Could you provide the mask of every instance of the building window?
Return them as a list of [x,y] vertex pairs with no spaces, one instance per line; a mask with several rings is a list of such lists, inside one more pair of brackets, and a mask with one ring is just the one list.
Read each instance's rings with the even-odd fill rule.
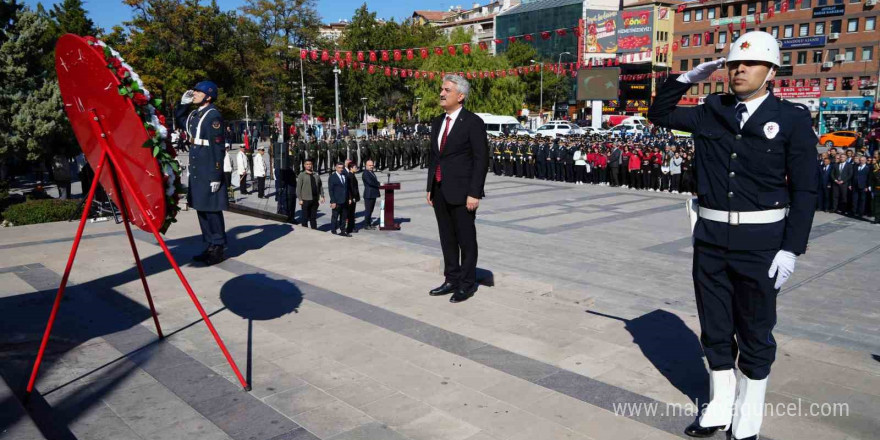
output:
[[698,58],[692,60],[692,66],[695,67],[700,64],[700,59]]
[[711,8],[707,8],[707,18],[710,19],[715,19],[716,17],[716,11],[714,7],[709,7]]
[[835,57],[839,54],[839,50],[837,49],[828,49],[827,54],[827,58],[825,59],[829,62],[836,62]]
[[715,93],[723,93],[723,83],[721,82],[716,82],[715,85]]
[[797,64],[799,65],[806,64],[807,62],[807,51],[798,51],[797,54]]
[[820,65],[823,61],[823,51],[821,50],[814,50],[813,53],[813,63],[820,63]]
[[795,80],[795,87],[804,87],[805,85],[805,79],[799,79]]
[[831,77],[825,79],[825,91],[834,91],[836,90],[836,86],[837,80],[836,78]]
[[711,93],[710,84],[708,83],[704,83],[702,88],[703,92],[701,92],[705,95],[707,95]]
[[778,39],[779,37],[779,27],[777,26],[775,26],[771,28],[771,32],[770,32],[773,37]]
[[747,14],[752,15],[756,13],[757,9],[757,4],[755,3],[749,3],[747,6]]
[[846,48],[845,51],[845,62],[854,62],[855,60],[855,55],[856,49],[854,48]]
[[843,77],[842,79],[841,90],[852,90],[853,88],[853,77]]
[[809,24],[800,24],[799,27],[799,31],[798,33],[799,37],[805,37],[809,35]]
[[865,89],[870,87],[870,76],[860,76],[858,84],[859,89]]
[[689,11],[687,10],[683,12],[683,14],[682,18],[683,22],[690,22],[691,20],[691,11]]
[[823,21],[821,22],[816,22],[815,25],[815,35],[824,35],[825,33],[825,22]]
[[680,71],[684,72],[689,70],[688,64],[688,60],[687,59],[684,59],[680,60]]
[[710,57],[706,57],[703,62],[706,63],[714,61],[712,60],[714,59]]
[[821,82],[820,78],[811,78],[809,82],[809,86],[812,87],[821,87]]
[[876,17],[866,17],[865,30],[866,31],[874,31],[876,27]]
[[722,44],[726,44],[727,42],[727,35],[726,31],[720,31],[718,35],[718,43]]
[[810,9],[811,7],[811,0],[802,0],[801,5],[801,9]]
[[828,2],[828,0],[817,0],[817,6],[826,6]]
[[784,38],[792,38],[793,36],[794,26],[792,25],[786,25],[784,28],[784,35],[783,33]]
[[862,47],[862,51],[861,60],[864,61],[872,61],[873,59],[873,46],[864,46],[866,47]]
[[698,95],[699,91],[698,85],[694,84],[690,89],[690,94],[693,95]]
[[727,18],[729,15],[729,5],[721,4],[720,7],[720,17],[723,18]]
[[694,34],[692,38],[693,42],[693,46],[701,46],[702,44],[702,34],[697,33],[699,34]]
[[858,18],[854,18],[852,19],[848,19],[847,24],[847,32],[849,33],[858,32],[858,26],[859,20]]
[[695,21],[699,21],[703,20],[703,9],[697,9],[694,14],[694,19]]
[[789,52],[783,52],[782,57],[782,65],[787,66],[791,65],[791,53]]
[[833,33],[839,33],[841,32],[842,24],[842,20],[832,20],[831,23],[830,28],[830,32]]
[[690,40],[689,36],[684,36],[681,41],[681,46],[684,47],[689,47],[690,44]]
[[710,32],[707,36],[708,37],[705,41],[704,43],[707,45],[715,44],[714,43],[714,38],[715,34]]

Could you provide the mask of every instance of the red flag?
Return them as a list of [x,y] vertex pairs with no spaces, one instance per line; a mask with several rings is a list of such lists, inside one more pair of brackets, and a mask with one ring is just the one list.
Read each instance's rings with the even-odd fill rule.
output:
[[[726,26],[728,26],[728,30],[731,35],[733,34],[734,30],[734,26],[732,22],[731,22]],[[732,37],[731,38],[732,40]]]
[[740,30],[743,31],[746,29],[747,25],[746,20],[745,18],[741,18],[740,23]]
[[334,57],[332,58],[336,61],[340,61],[341,59],[341,54],[338,50],[334,52]]
[[384,72],[385,76],[391,76],[391,68],[389,67],[385,67]]
[[345,59],[347,63],[351,63],[352,61],[352,52],[350,51],[346,51],[345,55]]
[[494,41],[496,45],[498,45],[502,44],[503,40],[501,39],[495,39]]
[[462,51],[465,55],[469,55],[471,52],[471,48],[469,43],[466,43],[462,45]]
[[471,72],[469,72],[471,71],[467,72],[466,77],[468,79],[473,79],[473,76]]
[[377,60],[377,55],[375,51],[370,51],[369,54],[369,61],[372,62],[376,62]]
[[301,49],[300,52],[300,57],[302,60],[306,60],[308,55],[308,51],[305,49]]
[[432,80],[434,79],[435,75],[435,73],[433,72],[429,72],[428,75],[429,79]]
[[365,58],[364,54],[362,51],[358,51],[360,52],[357,52],[357,60],[360,62],[364,62]]
[[755,24],[757,25],[761,24],[761,15],[759,12],[755,12],[754,17]]
[[680,13],[684,11],[686,7],[686,5],[684,4],[680,4],[677,8],[677,12]]
[[324,62],[326,62],[330,59],[329,54],[327,50],[323,50],[321,56],[321,60]]
[[456,48],[454,45],[450,45],[446,47],[450,55],[455,56],[456,54]]
[[524,35],[524,37],[525,40],[530,42],[534,40],[533,39],[532,34],[528,34]]
[[408,71],[406,69],[402,69],[404,70],[401,70],[401,75],[400,73],[401,78],[406,78],[408,75]]
[[406,53],[407,60],[411,60],[414,58],[414,54],[413,49],[408,49],[407,48]]
[[251,149],[249,143],[249,138],[247,132],[245,131],[243,139],[246,152],[247,151],[249,151]]
[[580,26],[576,26],[578,27],[574,27],[573,30],[574,35],[579,37],[581,34],[581,30]]
[[480,42],[479,43],[479,48],[484,51],[488,49],[487,43],[482,41]]
[[385,62],[389,61],[389,55],[387,50],[382,50],[381,53],[381,59],[384,63]]
[[313,49],[310,54],[312,61],[317,61],[318,57],[318,51],[314,49]]
[[789,9],[788,2],[787,0],[783,0],[782,4],[780,9],[782,13],[784,13],[788,12]]
[[517,36],[510,36],[509,38],[508,36],[508,41],[511,43],[515,42],[517,38],[515,37]]
[[577,72],[576,70],[572,70],[571,73],[571,77],[573,77],[573,78],[577,76]]
[[396,49],[394,50],[393,51],[393,55],[394,61],[399,61],[402,59],[402,55],[401,50],[397,49]]
[[420,51],[420,55],[422,59],[427,59],[429,55],[428,49],[426,48],[421,48]]
[[672,47],[673,52],[677,52],[679,47],[679,45],[677,41],[674,41]]
[[566,36],[567,34],[567,33],[566,29],[557,29],[556,32],[559,36]]
[[421,72],[419,71],[415,71],[414,75],[415,79],[420,79],[421,75]]
[[399,71],[397,70],[399,69],[395,68],[392,71],[392,75],[394,76],[398,76]]
[[375,66],[373,65],[369,65],[368,69],[368,73],[370,74],[374,74],[375,72]]
[[434,48],[434,51],[437,56],[439,56],[443,55],[443,48],[438,46]]
[[767,13],[768,18],[773,18],[775,14],[775,2],[771,2],[768,10],[766,11]]
[[545,31],[541,32],[541,37],[543,40],[547,40],[551,37],[551,33],[548,31]]
[[495,71],[489,71],[489,75],[490,79],[495,79]]

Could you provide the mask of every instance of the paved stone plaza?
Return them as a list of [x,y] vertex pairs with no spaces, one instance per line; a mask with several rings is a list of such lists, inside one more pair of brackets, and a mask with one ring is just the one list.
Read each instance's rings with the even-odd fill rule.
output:
[[[0,229],[0,439],[414,439],[462,440],[511,439],[673,439],[695,418],[689,404],[708,401],[708,379],[700,347],[690,271],[690,238],[683,205],[686,196],[489,176],[478,216],[479,266],[484,285],[470,301],[454,305],[426,293],[442,281],[439,243],[433,213],[424,200],[425,171],[395,172],[404,189],[397,197],[397,216],[403,223],[400,232],[361,231],[350,238],[232,213],[225,215],[230,241],[227,262],[208,268],[189,261],[202,250],[194,211],[182,212],[166,239],[253,390],[244,393],[153,238],[142,232],[135,234],[166,338],[159,342],[122,226],[109,222],[88,224],[36,391],[25,407],[19,400],[77,227],[74,222]],[[817,212],[810,245],[779,297],[778,355],[769,384],[768,401],[777,412],[764,419],[763,439],[874,439],[880,429],[880,301],[877,270],[880,265],[880,227],[857,220]],[[275,201],[251,197],[238,203],[275,211]],[[326,231],[330,206],[324,205],[318,222]]]

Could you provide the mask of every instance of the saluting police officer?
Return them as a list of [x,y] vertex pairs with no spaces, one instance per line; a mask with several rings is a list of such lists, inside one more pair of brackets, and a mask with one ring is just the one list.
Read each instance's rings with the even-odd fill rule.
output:
[[[222,212],[228,207],[227,192],[227,181],[223,178],[224,142],[223,117],[213,104],[218,98],[218,86],[210,81],[201,81],[193,89],[185,92],[175,110],[175,116],[178,126],[184,127],[192,144],[189,153],[188,204],[196,209],[203,238],[208,246],[202,254],[193,259],[211,265],[223,261],[226,242],[225,224]],[[195,104],[198,108],[187,113],[190,104]]]
[[[765,32],[756,31],[744,34],[732,44],[726,64],[731,94],[709,94],[704,104],[691,108],[677,107],[677,102],[690,87],[707,79],[717,69],[725,65],[725,59],[704,63],[681,75],[672,75],[661,88],[647,116],[657,126],[692,132],[694,137],[697,199],[698,203],[694,237],[693,277],[701,329],[701,342],[710,367],[711,399],[699,418],[684,433],[696,437],[712,436],[717,430],[731,428],[733,439],[756,439],[761,426],[767,380],[777,349],[771,332],[776,322],[776,298],[780,288],[793,272],[797,256],[806,251],[817,195],[817,139],[812,129],[810,113],[805,107],[775,97],[766,87],[781,64],[777,39]],[[738,353],[740,375],[733,373]]]

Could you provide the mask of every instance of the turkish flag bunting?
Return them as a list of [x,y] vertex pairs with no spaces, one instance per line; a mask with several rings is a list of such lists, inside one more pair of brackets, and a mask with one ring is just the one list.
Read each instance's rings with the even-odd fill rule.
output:
[[420,51],[420,57],[423,59],[427,59],[429,55],[429,53],[427,48],[421,48]]
[[769,9],[767,10],[767,14],[768,18],[773,18],[775,14],[775,2],[771,2],[770,5]]
[[375,51],[370,51],[369,54],[369,61],[372,62],[376,62],[377,60],[377,55]]
[[495,73],[494,71],[490,71],[489,73],[489,77],[492,79],[496,78],[495,77]]
[[508,36],[508,40],[511,44],[512,43],[516,41],[516,36],[510,36],[509,38]]
[[345,54],[345,59],[347,63],[351,63],[352,61],[352,52],[348,51],[346,51]]
[[710,34],[710,32],[709,31],[705,31],[703,35],[703,43],[705,44],[709,44]]
[[406,78],[407,76],[407,71],[406,69],[402,69],[400,72],[400,77],[402,78]]
[[789,8],[788,1],[784,0],[783,1],[780,8],[781,12],[785,13],[788,12]]
[[681,13],[682,12],[685,10],[686,6],[685,4],[680,4],[677,8],[677,12]]
[[406,54],[407,60],[412,60],[414,57],[413,49],[407,49]]
[[384,63],[385,62],[389,61],[389,55],[387,50],[382,50],[381,53],[381,59]]
[[455,56],[456,54],[456,49],[454,45],[449,45],[447,48],[448,51],[450,55]]
[[400,50],[399,49],[395,49],[393,52],[394,61],[400,61],[402,58],[402,54]]
[[499,45],[503,43],[503,40],[501,39],[495,39],[494,41],[496,45]]
[[678,50],[679,46],[677,41],[674,41],[672,47],[673,52],[679,51]]
[[581,30],[580,26],[576,26],[578,27],[573,28],[573,31],[574,35],[579,37],[581,34]]
[[393,76],[398,76],[398,72],[399,73],[397,68],[394,68],[392,71]]
[[566,36],[567,34],[567,33],[566,29],[557,29],[556,32],[559,36]]
[[757,25],[761,24],[761,15],[759,12],[755,12],[754,17],[755,24]]
[[368,73],[370,74],[374,74],[375,72],[375,66],[373,65],[369,65],[368,69]]
[[[731,35],[733,34],[734,30],[734,26],[732,22],[730,23],[728,23],[728,30]],[[732,40],[732,37],[731,38]]]
[[329,54],[327,50],[323,50],[321,56],[321,60],[324,62],[328,61],[330,57],[329,58]]
[[467,72],[466,78],[469,79],[473,79],[473,76],[471,72],[469,72],[471,71]]
[[308,51],[304,49],[301,49],[300,52],[300,58],[305,61],[308,55]]
[[333,52],[333,59],[336,61],[338,61],[342,59],[342,55],[338,50],[335,52]]
[[488,49],[487,43],[485,42],[479,42],[479,48],[484,51]]
[[740,23],[740,30],[743,31],[745,30],[747,25],[746,20],[745,18],[741,18]]
[[318,58],[318,51],[316,50],[312,50],[310,54],[312,61],[316,61]]
[[357,52],[357,59],[359,62],[363,62],[365,59],[364,53],[362,51],[358,51],[360,52]]
[[544,31],[540,33],[543,40],[548,40],[551,36],[551,32],[547,31]]
[[471,48],[469,43],[466,43],[462,45],[462,51],[465,55],[469,55],[471,52]]
[[434,48],[434,51],[437,56],[439,56],[443,55],[443,48],[442,48],[438,46]]
[[416,79],[420,79],[421,73],[420,75],[420,71],[416,71],[414,75]]
[[534,40],[533,39],[532,34],[528,34],[524,35],[524,37],[525,40],[530,42]]

